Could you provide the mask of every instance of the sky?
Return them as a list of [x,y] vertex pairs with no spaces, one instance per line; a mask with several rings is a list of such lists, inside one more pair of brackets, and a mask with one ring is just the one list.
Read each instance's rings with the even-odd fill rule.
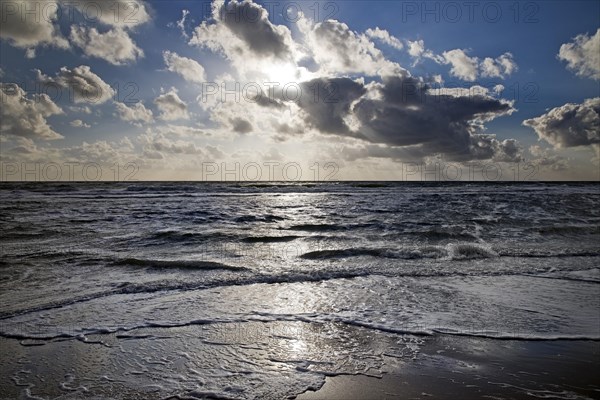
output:
[[600,1],[482,1],[448,2],[381,1],[171,1],[111,0],[1,1],[0,15],[0,79],[1,83],[0,180],[563,180],[600,180]]

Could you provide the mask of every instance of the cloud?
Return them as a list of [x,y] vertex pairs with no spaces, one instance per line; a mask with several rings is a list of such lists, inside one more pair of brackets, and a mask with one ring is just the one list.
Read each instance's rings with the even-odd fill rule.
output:
[[348,126],[345,120],[350,111],[351,104],[362,96],[366,91],[361,81],[355,81],[349,78],[318,78],[301,84],[302,96],[297,105],[306,113],[306,117],[305,121],[312,126],[325,133],[351,134],[351,130]]
[[131,123],[141,123],[139,122],[149,123],[153,122],[153,115],[152,111],[148,109],[144,106],[142,102],[135,103],[131,106],[129,106],[124,103],[118,102],[114,102],[118,113],[121,120],[127,121]]
[[258,4],[247,1],[232,0],[228,2],[222,1],[214,1],[212,5],[212,21],[204,21],[195,30],[190,44],[209,48],[214,51],[221,51],[230,59],[236,58],[236,54],[242,56],[251,55],[287,60],[291,59],[292,51],[291,47],[292,43],[291,34],[288,28],[282,25],[274,25],[268,20],[268,11]]
[[402,42],[397,38],[389,34],[389,32],[378,27],[374,29],[369,28],[365,33],[368,37],[373,39],[377,39],[390,46],[399,50],[403,48]]
[[477,93],[471,90],[467,96],[458,93],[450,94],[436,94],[430,91],[426,84],[414,77],[388,77],[380,84],[371,85],[370,92],[375,92],[369,97],[364,97],[355,104],[353,111],[360,124],[359,132],[369,141],[394,146],[419,146],[413,151],[425,155],[444,155],[448,160],[456,161],[489,159],[506,160],[518,158],[514,143],[510,141],[499,141],[492,135],[484,134],[484,123],[503,115],[511,114],[514,110],[511,102],[496,99],[485,92]]
[[196,155],[205,156],[204,150],[193,143],[181,140],[171,140],[161,133],[154,134],[150,133],[146,133],[139,136],[138,139],[142,144],[145,155],[155,159],[161,159],[165,158],[164,155]]
[[500,95],[505,89],[504,85],[500,84],[498,84],[493,87],[493,92],[498,95]]
[[579,76],[600,80],[600,27],[591,38],[587,33],[576,36],[572,42],[561,45],[558,56],[559,59],[567,62],[567,68],[573,71]]
[[36,54],[35,49],[33,48],[28,48],[25,53],[25,58],[30,59],[31,59],[35,58]]
[[523,125],[533,128],[537,134],[539,138],[545,140],[556,148],[563,148],[593,145],[600,146],[600,97],[585,100],[582,104],[568,103],[562,106],[554,108],[541,116],[523,121]]
[[90,66],[82,65],[71,70],[66,67],[62,67],[55,77],[50,77],[43,74],[40,70],[36,70],[38,75],[38,80],[43,83],[49,85],[56,85],[69,90],[69,95],[75,103],[89,103],[102,104],[111,98],[114,94],[114,90],[96,74],[92,72]]
[[80,113],[91,114],[92,111],[91,110],[88,106],[80,106],[82,107],[74,106],[70,106],[69,109],[70,110],[74,112]]
[[178,20],[176,24],[179,29],[180,29],[181,33],[184,38],[189,39],[189,35],[187,34],[186,29],[185,22],[186,24],[186,19],[189,15],[191,11],[184,9],[182,11],[182,16],[181,20]]
[[273,56],[280,59],[285,59],[289,57],[291,53],[289,45],[289,30],[285,27],[272,24],[268,19],[268,13],[264,8],[257,4],[247,1],[242,2],[234,0],[220,6],[215,9],[218,14],[218,19],[238,38],[247,45],[250,50],[257,55],[264,56]]
[[361,73],[371,76],[403,73],[403,69],[397,64],[386,59],[381,51],[364,35],[355,33],[344,23],[334,20],[327,20],[313,25],[310,21],[303,19],[298,25],[304,36],[308,47],[314,60],[319,66],[319,71],[321,75]]
[[[276,25],[271,23],[268,18],[268,12],[261,5],[246,1],[213,1],[212,6],[212,13],[210,17],[203,21],[195,29],[188,44],[207,49],[226,58],[230,63],[232,75],[238,80],[257,81],[264,78],[268,81],[294,79],[303,70],[295,62],[303,56],[292,38],[290,29],[284,25]],[[280,76],[285,72],[285,77]]]
[[186,103],[180,99],[175,88],[171,88],[171,90],[158,96],[154,101],[160,112],[160,119],[167,120],[188,119],[189,116]]
[[450,73],[451,75],[467,81],[476,81],[478,74],[478,57],[469,57],[464,50],[458,49],[447,51],[442,53],[446,64],[451,64],[452,66]]
[[80,47],[87,56],[101,58],[114,65],[122,65],[136,60],[144,56],[144,52],[138,47],[128,34],[123,29],[119,28],[112,29],[104,33],[99,33],[95,27],[90,28],[82,26],[71,26],[70,40],[77,46]]
[[488,77],[493,78],[495,77],[500,78],[504,78],[510,75],[518,69],[518,65],[514,62],[512,53],[508,52],[495,59],[488,57],[484,59],[480,66],[482,77]]
[[411,57],[415,58],[414,66],[423,58],[427,58],[432,60],[439,64],[445,64],[446,62],[442,56],[434,54],[432,51],[425,48],[424,40],[416,40],[414,41],[406,40],[406,44],[408,47],[408,52]]
[[113,0],[109,1],[87,0],[77,0],[75,1],[65,1],[65,5],[71,5],[81,12],[87,15],[94,16],[98,15],[98,21],[109,26],[123,28],[133,28],[141,24],[148,22],[151,18],[146,7],[146,3],[140,0]]
[[74,127],[86,128],[90,128],[91,127],[90,125],[85,123],[81,120],[79,119],[77,119],[70,122],[70,125]]
[[[13,46],[23,48],[32,48],[40,45],[51,46],[65,49],[70,47],[68,41],[61,35],[60,30],[54,23],[58,18],[57,11],[60,7],[55,1],[47,0],[43,0],[32,2],[25,0],[14,0],[16,1],[4,2],[0,8],[0,37],[7,40]],[[36,21],[31,15],[23,20],[25,10],[34,10],[38,17]]]
[[477,57],[472,57],[468,55],[466,50],[458,49],[443,52],[442,55],[438,55],[426,48],[423,40],[419,40],[413,41],[407,40],[408,52],[410,56],[416,59],[415,65],[422,58],[428,58],[439,64],[451,65],[450,75],[457,77],[463,80],[473,82],[480,76],[490,78],[505,78],[515,72],[518,68],[512,54],[507,52],[496,58],[487,57],[482,61]]
[[316,97],[308,92],[297,104],[306,115],[306,123],[324,133],[329,133],[389,147],[389,151],[383,152],[372,146],[368,148],[390,156],[414,159],[440,155],[451,161],[486,160],[505,161],[516,161],[521,159],[521,148],[514,139],[499,140],[493,135],[484,133],[484,124],[500,116],[510,114],[515,111],[510,101],[495,99],[486,88],[477,87],[470,90],[456,89],[448,93],[432,91],[422,79],[408,76],[383,77],[383,83],[372,82],[366,86],[361,80],[352,80],[348,78],[323,78],[303,83],[304,88],[319,87],[324,95]]
[[176,53],[168,51],[164,51],[163,54],[164,61],[169,71],[174,72],[178,74],[188,81],[198,83],[206,82],[206,75],[203,66],[194,60],[180,56]]
[[233,118],[229,121],[231,124],[233,131],[243,134],[251,132],[254,128],[250,122],[242,118],[236,117],[238,118]]
[[[136,156],[133,152],[134,148],[129,138],[125,137],[117,142],[101,140],[90,143],[84,141],[81,145],[69,147],[61,150],[60,159],[86,163],[96,163],[99,165],[113,165],[117,163],[122,165],[129,164],[136,161]],[[109,179],[114,178],[113,171],[109,172],[109,176],[102,175],[102,168],[97,179]],[[95,170],[86,178],[91,179],[96,176]]]
[[[163,134],[165,137],[180,136],[178,137],[199,136],[211,136],[211,134],[203,129],[197,127],[182,125],[166,124],[168,125],[155,126],[152,128],[152,132],[159,133]],[[149,133],[150,131],[146,132]]]
[[415,57],[419,57],[425,52],[425,48],[424,41],[422,40],[417,40],[415,41],[407,41],[408,47],[408,52],[410,56]]
[[5,134],[47,140],[60,139],[64,137],[52,129],[48,124],[46,118],[53,115],[63,114],[62,109],[52,101],[48,95],[44,94],[36,94],[31,98],[27,96],[26,92],[17,85],[13,83],[0,83],[1,97],[2,108],[0,106],[0,133]]
[[532,145],[534,146],[530,146],[529,151],[534,158],[528,161],[531,163],[544,169],[548,169],[554,171],[563,171],[569,169],[569,162],[568,158],[554,154],[551,149],[544,149],[537,145]]

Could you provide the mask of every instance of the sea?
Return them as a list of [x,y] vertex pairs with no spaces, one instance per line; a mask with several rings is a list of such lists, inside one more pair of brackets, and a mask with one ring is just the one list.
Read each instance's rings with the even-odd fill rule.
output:
[[[494,340],[600,340],[600,184],[569,182],[483,183],[413,182],[129,182],[11,183],[0,183],[0,337],[25,349],[15,354],[3,349],[6,380],[27,398],[81,398],[129,390],[162,398],[287,398],[321,386],[327,377],[345,374],[380,376],[390,368],[417,358],[424,341],[440,335],[479,337]],[[51,390],[42,382],[58,370],[62,371]],[[45,351],[71,345],[65,353]]]

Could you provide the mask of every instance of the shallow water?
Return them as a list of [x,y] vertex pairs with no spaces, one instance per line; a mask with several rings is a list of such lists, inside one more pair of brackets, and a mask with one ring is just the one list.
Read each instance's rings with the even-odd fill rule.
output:
[[[75,340],[110,353],[102,375],[97,368],[79,368],[70,380],[125,380],[119,384],[138,391],[160,380],[154,391],[159,396],[205,394],[235,398],[261,398],[263,384],[285,398],[322,384],[324,377],[341,373],[381,375],[392,362],[410,362],[427,336],[464,335],[504,339],[600,339],[600,269],[600,186],[596,184],[533,183],[523,184],[437,184],[385,183],[371,186],[357,183],[288,184],[140,183],[1,184],[0,209],[2,263],[0,267],[0,334],[28,346]],[[141,355],[127,356],[132,339]],[[22,373],[11,381],[27,382],[29,374]],[[359,336],[345,334],[345,327],[362,332]],[[218,367],[197,367],[218,359]],[[228,391],[224,380],[237,382]],[[374,335],[361,346],[355,341]],[[272,332],[275,326],[292,332]],[[27,355],[18,362],[34,362]],[[36,388],[23,384],[34,396]],[[192,382],[203,382],[201,391]]]

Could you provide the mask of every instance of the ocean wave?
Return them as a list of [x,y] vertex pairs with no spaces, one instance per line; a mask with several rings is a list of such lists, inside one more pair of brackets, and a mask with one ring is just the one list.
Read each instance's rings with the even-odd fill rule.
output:
[[229,265],[212,261],[190,260],[162,260],[148,259],[126,258],[113,262],[113,265],[124,266],[135,266],[162,269],[183,269],[206,270],[218,270],[241,271],[247,271],[248,268]]
[[552,251],[549,249],[540,250],[536,249],[502,249],[498,251],[498,256],[503,257],[533,258],[559,258],[582,257],[600,257],[600,250],[583,249],[578,251],[574,250],[570,251]]
[[247,237],[242,239],[242,242],[247,243],[273,243],[288,242],[302,237],[303,236],[289,235],[284,236],[253,236]]
[[313,232],[317,232],[336,231],[347,230],[348,227],[335,224],[296,224],[298,225],[293,225],[286,229],[291,230],[296,230]]
[[285,220],[285,218],[278,216],[270,214],[262,215],[254,215],[245,215],[237,217],[234,221],[240,223],[262,222],[266,222],[268,223],[281,221]]
[[537,229],[538,233],[542,235],[600,235],[600,226],[580,225],[557,225],[553,226],[547,226]]
[[463,243],[461,244],[450,244],[448,247],[449,255],[452,260],[460,260],[483,259],[497,257],[498,255],[490,246],[472,243]]
[[348,249],[318,250],[305,253],[299,256],[301,257],[299,258],[313,260],[324,259],[343,258],[361,256],[367,256],[391,258],[396,258],[395,254],[388,249],[366,248],[350,248]]
[[422,237],[426,239],[435,240],[439,241],[452,239],[453,240],[475,240],[479,238],[475,235],[461,230],[462,231],[443,230],[435,228],[430,230],[411,232],[409,233]]
[[158,241],[175,242],[179,243],[184,242],[203,242],[217,240],[232,240],[237,239],[237,236],[227,233],[217,231],[213,232],[192,232],[173,229],[171,230],[163,230],[150,233],[144,240],[143,244],[150,246],[154,245]]
[[330,249],[313,251],[302,254],[300,258],[309,260],[328,259],[344,258],[366,256],[382,258],[414,260],[419,259],[439,259],[462,260],[497,257],[497,253],[493,251],[490,247],[473,243],[465,243],[461,244],[450,244],[446,246],[424,246],[413,248],[398,249],[382,248],[358,248]]

